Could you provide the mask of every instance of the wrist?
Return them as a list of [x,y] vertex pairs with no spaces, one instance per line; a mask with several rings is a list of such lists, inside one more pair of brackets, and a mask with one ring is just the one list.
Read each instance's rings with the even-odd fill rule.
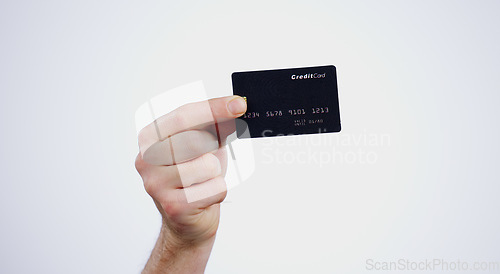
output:
[[203,241],[197,241],[187,240],[180,237],[168,226],[166,222],[163,222],[160,234],[151,256],[143,272],[144,273],[204,273],[205,268],[209,258],[215,239],[215,235]]
[[159,241],[161,238],[162,244],[169,253],[176,253],[191,250],[211,248],[215,240],[215,234],[206,235],[184,236],[183,233],[178,231],[178,229],[171,227],[165,219],[163,219],[160,234]]

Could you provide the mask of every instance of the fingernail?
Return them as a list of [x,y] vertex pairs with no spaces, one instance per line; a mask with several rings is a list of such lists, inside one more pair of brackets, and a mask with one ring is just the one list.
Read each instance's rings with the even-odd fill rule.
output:
[[228,109],[232,114],[236,115],[244,113],[246,110],[246,104],[245,100],[241,97],[237,96],[228,103]]

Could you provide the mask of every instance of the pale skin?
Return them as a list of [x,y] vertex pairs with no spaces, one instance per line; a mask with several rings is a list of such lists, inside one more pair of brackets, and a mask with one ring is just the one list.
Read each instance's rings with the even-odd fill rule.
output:
[[[198,138],[196,142],[190,141],[183,144],[182,140],[176,142],[172,151],[185,150],[183,146],[196,150],[194,155],[199,157],[183,160],[180,156],[172,164],[166,165],[150,164],[145,160],[148,156],[142,153],[137,156],[135,164],[137,169],[143,180],[146,191],[153,199],[162,217],[162,226],[157,242],[142,273],[203,273],[209,258],[214,242],[219,223],[220,211],[220,203],[226,198],[226,184],[224,180],[227,164],[227,156],[224,144],[225,137],[233,131],[235,127],[227,126],[234,119],[244,114],[246,110],[246,103],[244,99],[238,96],[228,96],[190,104],[181,107],[157,119],[156,125],[151,124],[139,133],[139,145],[143,153],[151,145],[158,136],[155,132],[162,131],[162,136],[185,136],[186,131],[194,130]],[[200,144],[213,142],[214,139],[220,145],[214,149],[210,148],[204,151]],[[216,121],[217,127],[205,126],[208,120]],[[193,200],[188,197],[200,197]],[[207,130],[213,134],[206,134]]]

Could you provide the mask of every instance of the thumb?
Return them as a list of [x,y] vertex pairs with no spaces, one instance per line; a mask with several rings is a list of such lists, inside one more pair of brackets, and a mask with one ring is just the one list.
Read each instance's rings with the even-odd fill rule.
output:
[[226,97],[222,97],[209,100],[209,104],[212,112],[213,117],[217,123],[223,122],[229,119],[233,119],[238,117],[242,115],[246,112],[247,106],[246,101],[242,97],[238,96],[228,96]]

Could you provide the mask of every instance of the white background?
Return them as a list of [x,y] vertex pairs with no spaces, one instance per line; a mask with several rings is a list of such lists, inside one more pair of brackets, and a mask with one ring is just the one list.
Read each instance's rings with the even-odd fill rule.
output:
[[[134,112],[146,100],[169,89],[202,79],[211,97],[232,94],[230,74],[236,71],[334,64],[337,68],[343,131],[336,134],[254,141],[256,169],[251,179],[232,190],[223,206],[221,227],[206,273],[366,273],[366,259],[386,261],[402,258],[413,260],[438,258],[471,261],[500,261],[499,182],[499,49],[500,4],[494,1],[65,1],[1,1],[0,6],[0,152],[1,174],[0,207],[0,273],[136,273],[141,270],[155,241],[160,226],[160,217],[144,189],[133,164],[137,151]],[[319,163],[313,158],[325,151],[344,159]],[[369,163],[360,158],[346,159],[359,149],[377,158]],[[387,135],[391,142],[381,144],[360,141]],[[314,155],[305,160],[299,155]]]

